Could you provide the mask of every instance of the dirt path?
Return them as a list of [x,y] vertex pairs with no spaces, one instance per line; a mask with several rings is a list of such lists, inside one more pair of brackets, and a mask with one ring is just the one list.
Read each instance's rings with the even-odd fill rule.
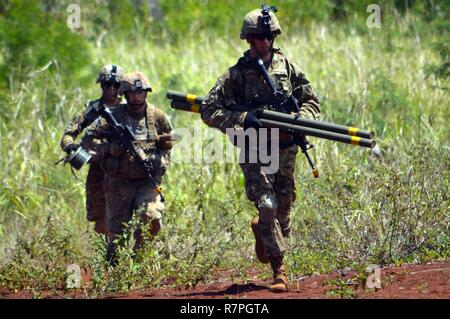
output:
[[[212,298],[280,298],[286,299],[337,298],[429,298],[450,299],[450,261],[418,265],[416,264],[403,265],[399,267],[389,266],[381,269],[381,289],[372,289],[368,290],[358,281],[356,272],[352,271],[343,274],[338,272],[326,275],[315,275],[300,279],[290,283],[290,291],[286,293],[274,294],[268,291],[266,282],[256,279],[246,283],[239,284],[228,282],[218,282],[207,285],[203,284],[191,289],[172,289],[166,288],[150,289],[143,291],[133,291],[127,294],[106,295],[102,297],[110,299],[125,298],[158,298],[162,299],[169,298],[185,298],[189,299]],[[3,289],[0,293],[0,298],[29,298],[32,296],[27,292],[11,293]],[[48,298],[59,298],[64,297],[64,292],[42,294]],[[76,298],[82,298],[82,295],[75,295]],[[73,293],[65,297],[74,297]]]

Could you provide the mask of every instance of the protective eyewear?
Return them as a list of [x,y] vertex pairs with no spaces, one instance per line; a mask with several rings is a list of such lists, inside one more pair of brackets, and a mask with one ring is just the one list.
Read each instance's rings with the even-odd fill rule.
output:
[[116,88],[119,88],[120,87],[120,83],[119,82],[111,81],[105,81],[107,82],[103,82],[102,84],[104,87],[113,86]]
[[260,41],[264,41],[262,40],[267,39],[269,41],[273,40],[275,36],[273,33],[265,33],[263,34],[253,34],[253,37]]

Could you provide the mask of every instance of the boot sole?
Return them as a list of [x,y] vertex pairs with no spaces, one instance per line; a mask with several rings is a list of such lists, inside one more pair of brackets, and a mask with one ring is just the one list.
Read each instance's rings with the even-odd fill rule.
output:
[[287,292],[290,290],[286,287],[269,287],[269,291],[275,293],[282,293]]

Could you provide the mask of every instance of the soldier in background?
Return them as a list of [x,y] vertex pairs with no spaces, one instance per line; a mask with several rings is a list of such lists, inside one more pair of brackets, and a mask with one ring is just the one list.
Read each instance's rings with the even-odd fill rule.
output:
[[[102,91],[102,95],[99,99],[87,102],[85,110],[76,115],[66,128],[61,141],[61,148],[69,154],[80,146],[74,142],[83,130],[87,128],[87,131],[82,143],[87,150],[91,151],[93,145],[101,142],[100,140],[91,138],[89,136],[90,129],[93,128],[98,117],[92,110],[102,104],[112,109],[121,103],[118,93],[120,82],[124,75],[124,70],[119,66],[112,64],[102,67],[97,78],[96,83],[100,83]],[[97,161],[91,161],[85,185],[86,191],[86,202],[87,220],[95,223],[94,230],[98,233],[107,235],[108,231],[106,223],[106,206],[103,186],[104,174],[99,164],[97,159]]]
[[[104,143],[94,146],[92,151],[102,154],[102,167],[105,173],[105,179],[104,183],[105,191],[107,224],[109,232],[107,258],[112,265],[116,264],[117,239],[123,232],[124,224],[131,220],[133,214],[138,213],[144,225],[149,225],[151,235],[156,237],[162,225],[162,214],[165,207],[159,190],[151,185],[143,166],[130,155],[121,145],[118,139],[114,135],[110,125],[107,121],[101,118],[91,133],[93,137],[109,136]],[[160,137],[171,135],[173,128],[166,114],[153,105],[146,102],[147,95],[152,89],[147,78],[143,73],[136,71],[125,75],[121,83],[119,94],[124,94],[127,104],[122,104],[112,110],[112,114],[118,123],[129,127],[134,135],[133,143],[143,160],[148,160],[153,164],[154,170],[152,177],[156,185],[160,185],[170,160],[170,151],[173,145],[173,140]],[[135,233],[135,250],[143,244],[142,230],[139,226]]]
[[[257,58],[261,58],[277,89],[282,91],[285,98],[293,94],[301,106],[300,115],[305,118],[318,119],[320,111],[319,101],[304,74],[297,66],[288,59],[281,49],[272,47],[276,36],[281,34],[281,28],[274,13],[270,10],[270,24],[264,23],[262,9],[257,9],[248,13],[244,18],[240,38],[247,41],[251,47],[239,60],[237,64],[229,68],[218,80],[205,99],[205,104],[201,110],[202,119],[207,125],[220,129],[223,133],[228,128],[244,129],[251,128],[260,129],[263,125],[254,113],[238,111],[238,106],[272,108],[273,95],[254,64]],[[259,261],[263,263],[270,263],[274,274],[274,279],[268,288],[275,292],[283,292],[288,290],[288,282],[283,259],[287,247],[286,240],[291,228],[291,209],[296,197],[294,171],[298,147],[293,141],[293,137],[288,132],[280,130],[279,170],[274,174],[265,174],[260,163],[240,163],[245,179],[246,196],[253,202],[259,213],[250,223],[256,240],[255,250]],[[245,157],[248,158],[248,149],[243,149],[242,152],[247,152]]]

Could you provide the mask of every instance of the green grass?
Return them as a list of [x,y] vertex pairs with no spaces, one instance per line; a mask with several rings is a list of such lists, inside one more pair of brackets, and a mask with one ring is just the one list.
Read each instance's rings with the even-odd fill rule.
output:
[[[290,29],[277,42],[304,71],[321,99],[324,120],[374,130],[383,155],[381,160],[371,158],[369,150],[312,138],[313,155],[321,172],[319,180],[313,179],[303,155],[297,157],[297,199],[293,211],[293,228],[287,260],[290,277],[295,278],[315,272],[323,273],[348,266],[355,267],[370,263],[381,264],[430,261],[449,258],[449,111],[447,78],[429,73],[430,67],[442,65],[442,57],[434,48],[440,35],[426,29],[416,34],[410,31],[417,25],[414,20],[401,19],[381,29],[367,32],[349,31],[348,27],[315,23],[300,32]],[[131,263],[129,246],[123,249],[119,266],[111,271],[102,261],[105,253],[102,238],[93,234],[92,225],[85,220],[84,201],[85,168],[75,180],[68,167],[53,166],[63,154],[58,145],[65,125],[83,106],[85,100],[100,96],[94,80],[79,87],[67,84],[71,74],[43,71],[1,93],[4,105],[0,112],[0,286],[16,289],[30,289],[38,298],[42,290],[64,288],[66,264],[77,263],[93,273],[93,285],[84,289],[88,297],[104,293],[164,285],[191,286],[211,279],[214,269],[228,269],[240,275],[255,267],[270,276],[268,269],[255,261],[252,235],[249,224],[256,211],[244,194],[242,172],[237,164],[209,165],[175,163],[169,168],[165,185],[167,203],[161,236],[146,247],[138,263]],[[147,74],[154,89],[148,100],[169,113],[175,127],[191,127],[199,115],[171,110],[165,95],[168,88],[205,96],[223,70],[237,61],[247,44],[234,37],[215,37],[204,31],[195,36],[187,36],[175,43],[161,41],[129,40],[111,35],[99,47],[94,41],[88,42],[93,67],[115,62],[129,70],[138,69]],[[178,145],[173,151],[175,157],[180,150]]]

